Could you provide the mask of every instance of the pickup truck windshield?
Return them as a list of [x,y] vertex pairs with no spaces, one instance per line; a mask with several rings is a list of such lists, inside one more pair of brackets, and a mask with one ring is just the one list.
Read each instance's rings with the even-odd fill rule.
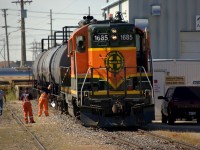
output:
[[173,97],[174,99],[185,100],[199,100],[200,102],[200,87],[179,87],[175,89]]

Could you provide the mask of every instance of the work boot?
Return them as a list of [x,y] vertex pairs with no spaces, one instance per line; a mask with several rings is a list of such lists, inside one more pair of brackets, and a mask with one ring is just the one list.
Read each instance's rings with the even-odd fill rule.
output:
[[37,123],[35,121],[31,121],[30,123]]

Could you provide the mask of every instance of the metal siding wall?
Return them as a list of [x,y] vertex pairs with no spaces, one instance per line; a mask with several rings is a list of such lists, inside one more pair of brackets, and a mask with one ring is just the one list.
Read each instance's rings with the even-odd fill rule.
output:
[[[166,27],[164,26],[163,26],[160,28],[159,29],[160,22],[159,20],[160,16],[152,16],[151,11],[153,5],[159,5],[158,0],[150,0],[149,3],[147,3],[149,6],[149,12],[145,12],[148,13],[149,13],[149,22],[150,38],[151,36],[150,43],[152,51],[152,57],[155,58],[158,56],[162,55],[161,52],[163,51],[160,49],[166,45],[163,45],[163,44],[164,43],[160,43],[160,31],[165,31],[162,29]],[[161,9],[161,13],[162,15],[162,11]],[[162,10],[162,5],[161,8]],[[162,44],[162,47],[161,45],[161,44]],[[158,44],[155,44],[156,43]]]
[[[177,40],[177,34],[176,27],[177,23],[176,10],[177,6],[176,8],[176,1],[172,0],[167,0],[168,4],[167,5],[168,9],[167,14],[168,12],[168,17],[165,21],[166,24],[168,24],[168,27],[167,28],[169,36],[168,37],[168,43],[165,43],[169,45],[168,49],[165,48],[164,51],[168,51],[168,57],[169,58],[174,59],[175,57],[175,53],[177,49],[176,50]],[[161,57],[161,59],[166,58],[167,58],[167,57]],[[161,17],[163,17],[162,15]]]
[[[161,15],[156,18],[158,21],[158,27],[157,25],[158,30],[157,30],[159,38],[158,36],[158,40],[159,39],[157,44],[158,46],[158,52],[159,50],[158,56],[161,58],[169,57],[167,56],[169,55],[167,49],[169,49],[168,45],[165,44],[169,41],[168,39],[169,35],[167,34],[170,33],[166,30],[168,27],[168,23],[167,25],[166,21],[168,18],[167,9],[166,5],[167,7],[167,1],[164,1],[161,5],[160,3],[161,9]],[[155,17],[157,16],[152,16]],[[162,50],[165,49],[167,50]]]
[[[151,40],[151,46],[153,58],[158,59],[177,59],[181,58],[180,53],[180,32],[183,31],[195,31],[195,26],[196,24],[195,19],[196,15],[200,15],[200,0],[128,0],[129,6],[129,22],[134,23],[135,18],[140,18],[149,19],[149,21],[150,27],[149,25]],[[161,7],[161,15],[159,16],[152,16],[151,13],[151,6],[153,5],[160,5]]]
[[196,6],[195,4],[196,8],[195,7],[196,12],[194,12],[198,15],[200,15],[200,7],[199,9],[200,5],[200,0],[196,0]]

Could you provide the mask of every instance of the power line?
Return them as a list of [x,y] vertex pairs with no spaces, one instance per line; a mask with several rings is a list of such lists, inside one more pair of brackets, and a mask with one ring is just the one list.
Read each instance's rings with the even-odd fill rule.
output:
[[[88,13],[63,13],[57,12],[53,12],[53,15],[88,15]],[[41,13],[45,14],[49,14],[49,12],[41,11],[27,10],[28,12],[33,13],[38,13],[43,14]],[[14,11],[21,11],[19,10],[13,9],[9,9],[9,10]],[[103,15],[101,14],[91,14],[94,15]]]
[[[49,30],[45,29],[33,28],[27,28],[25,29],[31,30],[35,30],[44,31],[48,31],[49,33]],[[10,26],[7,28],[15,28],[20,29],[20,27],[16,27]],[[2,26],[0,26],[0,27],[4,27]],[[55,31],[57,30],[52,30]]]

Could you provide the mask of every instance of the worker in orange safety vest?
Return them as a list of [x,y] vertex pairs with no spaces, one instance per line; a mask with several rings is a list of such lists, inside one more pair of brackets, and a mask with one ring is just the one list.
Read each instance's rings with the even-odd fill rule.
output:
[[39,108],[38,113],[39,118],[42,114],[43,108],[44,110],[44,112],[45,116],[49,116],[48,109],[48,100],[50,95],[49,91],[50,87],[49,85],[48,89],[41,88],[43,89],[39,90],[41,91],[41,94],[39,99],[38,108]]
[[32,94],[28,92],[28,88],[26,88],[24,94],[23,92],[20,98],[21,101],[22,99],[22,105],[24,113],[24,120],[27,125],[28,123],[28,118],[29,116],[30,123],[35,123],[35,122],[33,118],[33,114],[32,107],[30,100],[34,99],[33,98]]

